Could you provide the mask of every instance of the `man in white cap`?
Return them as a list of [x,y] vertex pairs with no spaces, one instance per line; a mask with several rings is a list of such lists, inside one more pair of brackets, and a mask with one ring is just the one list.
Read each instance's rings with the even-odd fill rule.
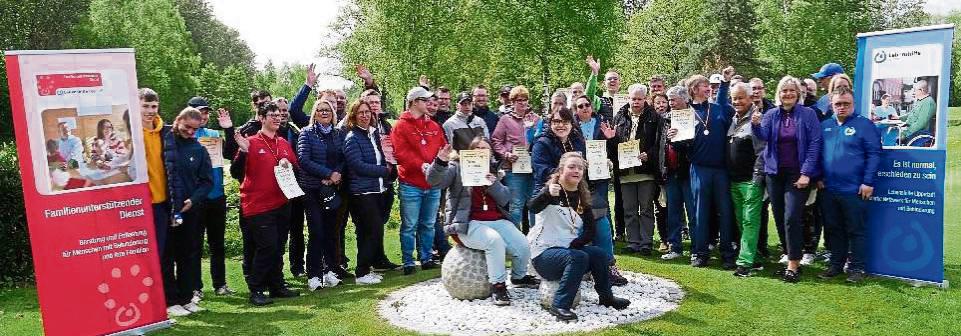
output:
[[[409,90],[406,97],[407,111],[403,112],[391,131],[394,148],[404,149],[395,151],[398,168],[400,210],[401,222],[400,239],[405,276],[415,272],[415,263],[413,256],[414,245],[419,246],[418,257],[424,270],[436,268],[437,264],[431,260],[437,214],[440,201],[440,189],[431,187],[426,180],[426,171],[440,149],[447,144],[443,131],[438,124],[426,116],[428,100],[435,95],[420,85]],[[415,244],[415,239],[419,240],[419,244]]]
[[723,79],[723,78],[720,74],[714,73],[709,78],[709,82],[711,89],[711,94],[708,100],[712,103],[716,102],[718,92]]

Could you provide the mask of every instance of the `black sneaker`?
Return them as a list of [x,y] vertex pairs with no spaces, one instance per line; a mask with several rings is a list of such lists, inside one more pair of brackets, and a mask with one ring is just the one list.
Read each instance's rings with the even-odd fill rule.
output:
[[599,305],[611,307],[617,310],[621,310],[627,308],[631,303],[629,300],[612,296],[609,298],[599,298]]
[[829,267],[827,270],[819,274],[818,273],[818,278],[826,280],[829,279],[833,278],[844,273],[843,272],[842,270],[834,267]]
[[389,261],[384,261],[386,262],[379,263],[372,266],[372,270],[379,272],[384,272],[388,271],[397,270],[401,268],[403,266],[396,264],[395,264]]
[[701,268],[709,266],[708,265],[708,259],[706,258],[700,257],[696,257],[691,259],[691,266]]
[[725,270],[734,270],[737,266],[735,262],[733,261],[724,261],[722,264],[722,268]]
[[781,280],[788,283],[795,283],[799,282],[800,274],[799,269],[798,271],[786,269],[784,269],[781,276]]
[[569,309],[559,308],[553,306],[549,309],[549,313],[554,316],[560,321],[576,321],[579,317]]
[[639,254],[643,256],[651,256],[652,254],[652,249],[648,247],[643,247],[639,249]]
[[428,270],[436,268],[439,266],[438,264],[431,260],[424,262],[421,265],[422,270]]
[[863,271],[849,271],[846,281],[846,282],[851,283],[859,283],[863,281],[865,276]]
[[292,290],[288,288],[281,288],[280,290],[272,291],[270,293],[270,297],[273,298],[289,298],[296,297],[300,296],[300,292],[295,290]]
[[506,306],[511,304],[511,300],[505,283],[499,283],[495,284],[492,284],[492,293],[493,301],[494,305],[501,306]]
[[531,275],[525,275],[524,277],[517,279],[511,279],[511,282],[514,287],[523,288],[528,288],[535,289],[539,287],[540,281],[539,279]]
[[748,268],[743,266],[737,266],[734,273],[732,274],[738,277],[750,277],[751,275],[751,269]]
[[611,284],[614,286],[623,286],[628,284],[628,280],[620,274],[618,269],[615,265],[611,265],[609,270],[610,274],[609,276]]
[[752,265],[751,270],[754,271],[760,271],[764,270],[764,264],[761,262],[754,262]]
[[431,257],[431,261],[438,264],[441,264],[443,260],[443,256],[439,253],[432,253]]
[[345,269],[347,268],[344,268],[339,266],[331,269],[329,270],[332,272],[340,279],[354,278],[356,276]]
[[624,252],[633,254],[634,253],[640,253],[642,249],[640,247],[636,246],[628,246],[624,248]]
[[261,292],[252,292],[250,296],[249,301],[252,305],[257,306],[264,306],[273,303],[273,300],[268,297]]
[[406,275],[411,275],[415,273],[416,271],[416,267],[414,266],[404,266],[403,269],[403,274]]

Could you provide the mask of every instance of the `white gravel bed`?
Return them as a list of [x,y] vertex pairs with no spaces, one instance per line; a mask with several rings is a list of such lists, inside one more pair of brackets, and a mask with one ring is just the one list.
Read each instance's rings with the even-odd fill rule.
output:
[[509,288],[512,301],[511,306],[495,307],[490,299],[465,301],[450,298],[439,278],[415,284],[392,293],[379,304],[378,311],[389,323],[402,328],[423,333],[478,336],[512,334],[539,335],[594,330],[651,319],[677,308],[684,295],[683,290],[675,282],[665,279],[621,270],[621,274],[629,280],[628,285],[612,288],[616,296],[629,299],[632,305],[621,311],[598,305],[598,297],[592,286],[594,282],[582,282],[581,287],[582,302],[573,310],[580,318],[575,322],[560,322],[539,305],[537,289]]

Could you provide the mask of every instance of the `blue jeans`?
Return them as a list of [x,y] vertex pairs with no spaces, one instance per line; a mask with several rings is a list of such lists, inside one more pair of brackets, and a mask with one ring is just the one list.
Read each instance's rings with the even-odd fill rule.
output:
[[734,245],[733,206],[730,193],[730,186],[727,171],[722,169],[691,164],[690,183],[694,201],[696,215],[694,228],[691,232],[692,246],[692,254],[702,258],[709,258],[708,244],[712,240],[710,236],[710,222],[719,220],[719,233],[720,237],[719,248],[722,260],[726,262],[733,262],[736,256]]
[[784,239],[782,248],[787,252],[788,260],[801,260],[804,240],[802,216],[804,211],[804,205],[809,196],[809,189],[798,189],[793,185],[800,176],[799,170],[795,167],[793,170],[783,169],[776,175],[767,175],[766,180],[767,189],[772,208],[772,212],[779,233]]
[[413,251],[417,242],[419,247],[418,256],[422,263],[429,261],[432,255],[435,227],[440,198],[440,188],[423,189],[400,182],[398,190],[400,204],[401,226],[400,239],[403,263],[404,266],[414,266]]
[[843,269],[845,261],[849,261],[849,271],[863,271],[866,254],[865,202],[856,194],[847,194],[833,193],[825,189],[821,189],[818,196],[823,198],[820,204],[824,217],[825,231],[826,237],[830,235],[831,266],[838,270]]
[[530,254],[529,246],[526,238],[517,228],[514,224],[506,220],[488,221],[473,221],[469,223],[468,233],[459,237],[462,243],[469,248],[484,251],[490,284],[506,283],[505,251],[512,255],[512,262],[511,279],[522,279],[527,273]]
[[676,177],[675,174],[669,174],[666,185],[667,211],[667,242],[672,252],[682,253],[683,249],[681,234],[685,221],[685,217],[681,213],[686,213],[686,222],[692,226],[695,224],[695,210],[692,190],[689,177],[681,178]]
[[602,180],[593,184],[592,199],[592,208],[597,219],[595,223],[596,230],[593,239],[593,244],[608,253],[613,261],[614,255],[613,232],[610,219],[610,211],[608,199],[609,184],[609,180]]
[[555,308],[570,309],[584,275],[590,271],[595,283],[595,289],[600,298],[609,298],[613,297],[609,275],[609,267],[611,260],[607,253],[597,246],[585,246],[579,249],[555,247],[546,250],[532,260],[534,268],[541,277],[549,281],[558,281],[559,285],[552,304]]
[[513,224],[519,228],[521,227],[522,219],[525,214],[525,206],[527,201],[531,198],[533,191],[533,181],[532,174],[507,172],[504,178],[504,183],[511,191],[511,198],[509,206],[509,219]]

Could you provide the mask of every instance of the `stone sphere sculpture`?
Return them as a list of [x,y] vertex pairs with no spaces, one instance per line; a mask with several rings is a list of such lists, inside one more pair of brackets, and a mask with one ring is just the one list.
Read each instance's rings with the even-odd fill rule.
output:
[[451,297],[462,300],[484,299],[491,296],[491,286],[488,278],[485,254],[483,251],[468,248],[458,244],[450,250],[444,259],[441,270],[441,276],[444,287]]
[[[548,309],[552,306],[555,294],[559,286],[559,281],[548,281],[542,278],[539,288],[540,303],[543,308]],[[581,300],[581,294],[579,288],[576,294],[571,308],[576,308]]]

